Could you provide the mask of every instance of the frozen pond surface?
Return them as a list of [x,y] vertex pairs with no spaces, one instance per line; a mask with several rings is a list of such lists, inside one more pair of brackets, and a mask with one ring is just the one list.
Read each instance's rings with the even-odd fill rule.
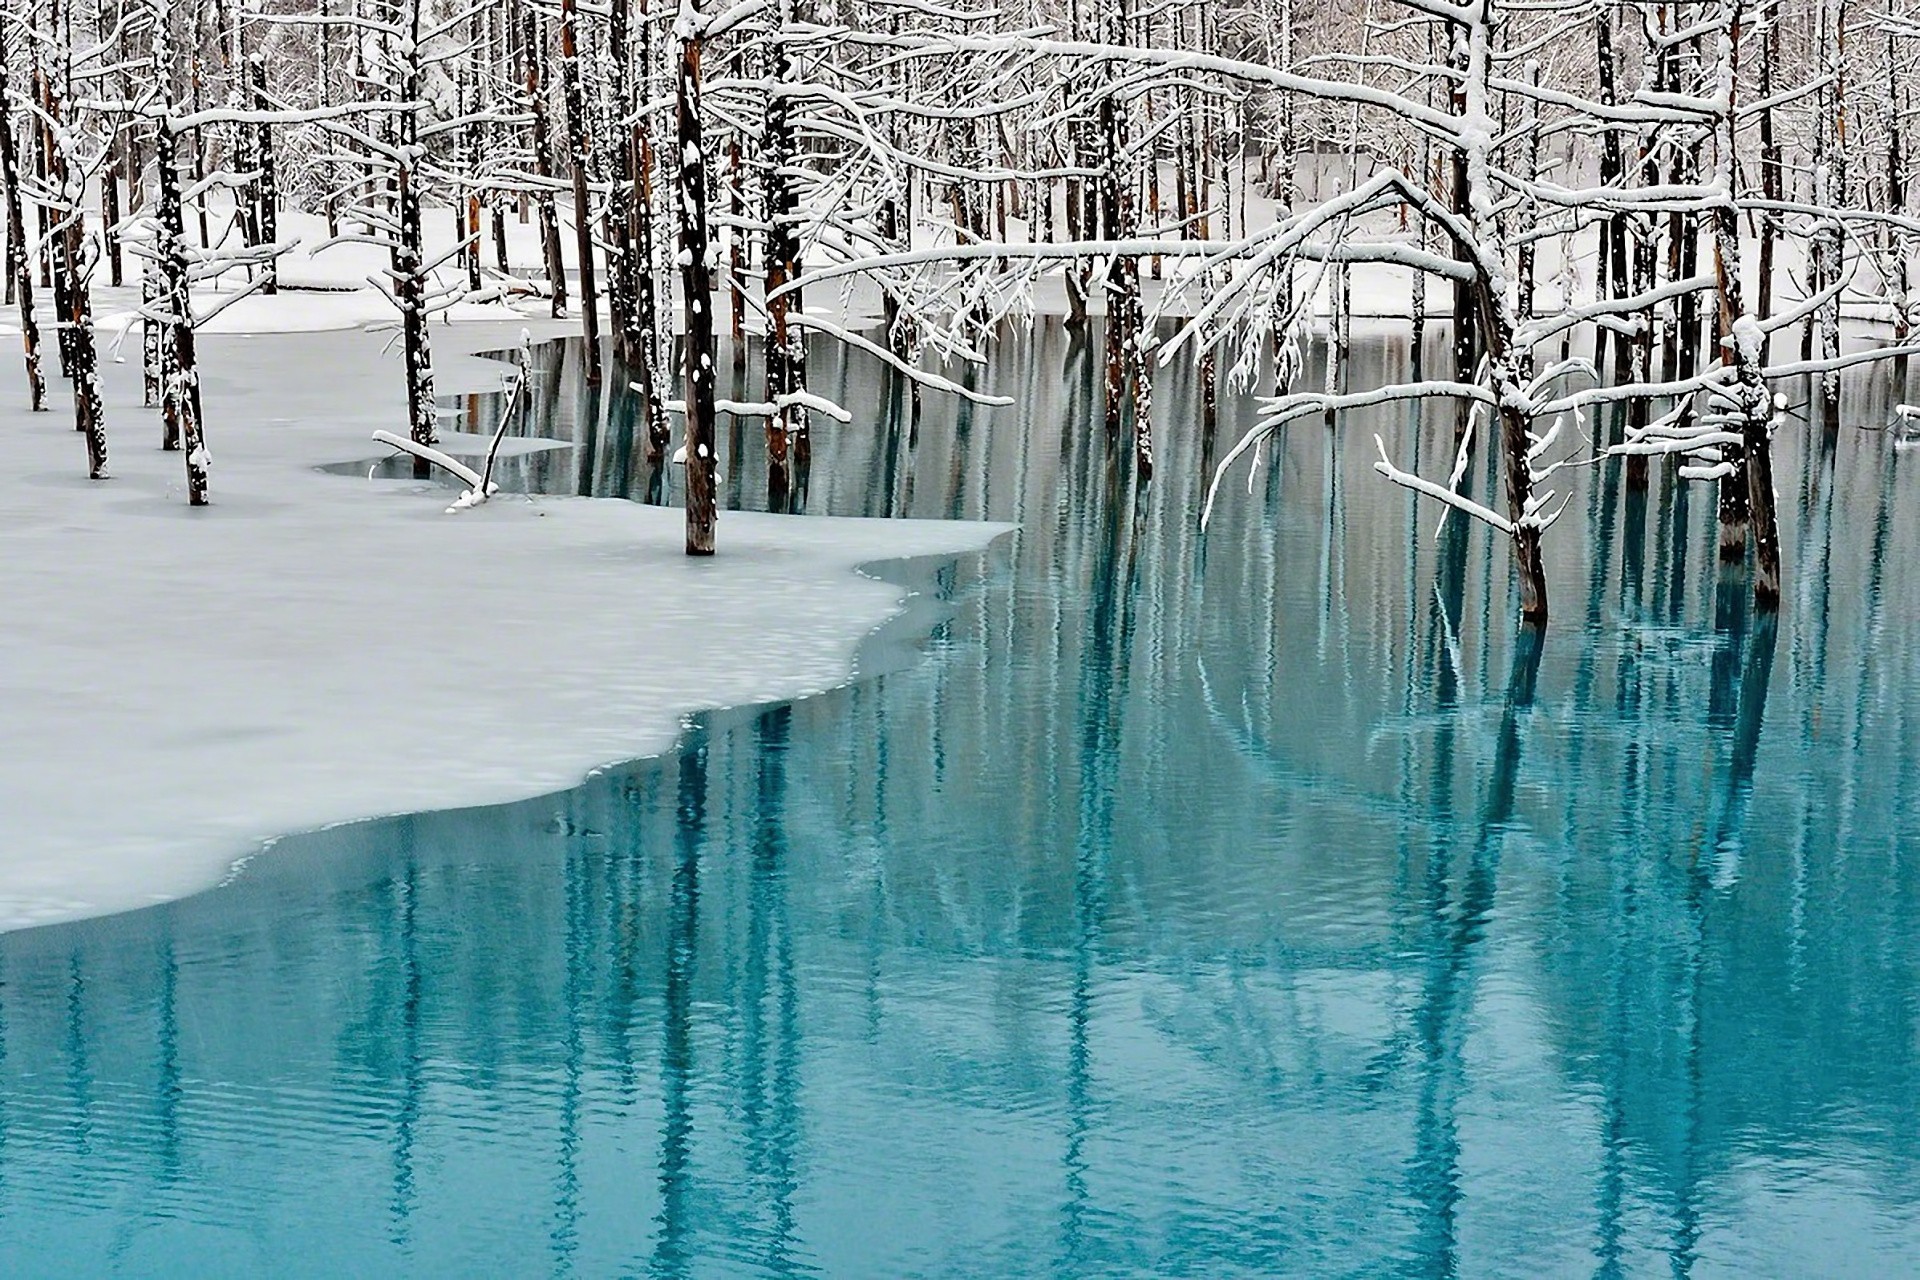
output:
[[[870,680],[792,705],[710,715],[679,751],[534,802],[361,824],[286,841],[229,887],[143,912],[0,936],[0,1270],[9,1275],[1189,1275],[1896,1274],[1920,1254],[1920,831],[1912,779],[1920,722],[1917,455],[1872,432],[1786,427],[1778,445],[1789,598],[1777,626],[1748,618],[1740,589],[1716,592],[1709,490],[1625,494],[1612,471],[1583,479],[1547,546],[1557,614],[1542,648],[1514,644],[1504,551],[1481,531],[1434,540],[1435,514],[1371,472],[1376,430],[1401,461],[1451,447],[1440,413],[1296,425],[1200,539],[1189,513],[1234,420],[1205,441],[1189,376],[1172,370],[1158,389],[1162,470],[1136,511],[1089,422],[1097,363],[1053,329],[1004,347],[984,384],[1018,394],[1019,407],[978,414],[929,398],[916,430],[871,366],[817,362],[814,381],[864,425],[821,432],[808,505],[814,512],[1017,519],[1021,533],[931,586],[947,602],[922,662],[870,645]],[[583,492],[625,492],[641,468],[630,442],[556,364],[536,424],[581,444],[507,463],[509,479]],[[1848,421],[1885,422],[1885,387],[1849,382]],[[761,482],[754,465],[729,466],[728,494],[751,507]],[[1355,379],[1403,350],[1365,345]]]

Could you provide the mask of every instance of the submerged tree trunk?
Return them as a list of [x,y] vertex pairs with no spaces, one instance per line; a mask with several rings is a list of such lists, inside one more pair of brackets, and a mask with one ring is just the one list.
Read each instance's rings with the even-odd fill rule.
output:
[[1719,60],[1717,97],[1724,107],[1717,123],[1719,150],[1716,178],[1719,196],[1711,211],[1720,326],[1727,338],[1736,378],[1727,398],[1741,443],[1725,448],[1721,458],[1730,465],[1721,482],[1721,559],[1741,558],[1745,547],[1731,548],[1729,518],[1746,521],[1735,526],[1749,533],[1755,551],[1754,588],[1755,603],[1765,609],[1777,608],[1781,589],[1781,567],[1771,459],[1772,396],[1763,378],[1765,340],[1759,324],[1745,312],[1734,169],[1740,0],[1723,0],[1721,19],[1727,37]]
[[[1124,405],[1130,389],[1133,393],[1134,465],[1141,480],[1150,477],[1153,466],[1153,439],[1150,412],[1150,362],[1140,359],[1145,317],[1141,303],[1138,256],[1115,252],[1109,256],[1106,282],[1105,381],[1105,429],[1110,443],[1120,440],[1124,424]],[[1097,107],[1103,152],[1099,190],[1100,236],[1114,244],[1134,235],[1134,175],[1127,161],[1128,141],[1124,111],[1112,84]],[[1114,46],[1126,43],[1129,18],[1124,0],[1114,0],[1109,10],[1105,39]]]
[[[1459,256],[1474,258],[1476,270],[1471,289],[1477,344],[1484,356],[1500,424],[1503,473],[1515,570],[1519,580],[1522,618],[1529,623],[1544,624],[1548,615],[1548,599],[1540,539],[1543,526],[1534,509],[1531,424],[1526,406],[1530,399],[1514,342],[1514,322],[1496,266],[1504,260],[1504,245],[1492,210],[1490,138],[1469,134],[1456,154],[1454,202],[1475,238],[1471,253],[1461,244]],[[1455,112],[1470,119],[1489,120],[1493,25],[1492,0],[1477,0],[1468,6],[1468,28],[1458,42],[1460,75]]]

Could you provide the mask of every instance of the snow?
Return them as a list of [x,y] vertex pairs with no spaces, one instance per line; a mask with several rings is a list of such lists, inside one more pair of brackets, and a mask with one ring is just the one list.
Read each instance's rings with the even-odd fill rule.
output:
[[[718,557],[683,556],[683,513],[613,500],[502,498],[450,517],[440,487],[320,473],[318,466],[369,457],[371,430],[404,422],[404,379],[380,334],[312,333],[204,342],[206,429],[222,460],[209,509],[186,506],[180,455],[159,452],[156,414],[139,408],[137,362],[105,369],[117,478],[91,484],[58,385],[48,414],[27,415],[18,363],[0,369],[0,419],[13,451],[0,481],[0,590],[9,623],[0,634],[0,693],[11,749],[0,757],[0,929],[127,909],[209,887],[276,836],[360,817],[507,801],[569,786],[598,765],[668,749],[691,710],[798,696],[846,681],[857,640],[898,608],[903,589],[854,573],[861,562],[977,550],[1002,529],[983,525],[722,514]],[[514,344],[515,325],[436,328],[443,393],[498,388],[503,366],[448,353]]]

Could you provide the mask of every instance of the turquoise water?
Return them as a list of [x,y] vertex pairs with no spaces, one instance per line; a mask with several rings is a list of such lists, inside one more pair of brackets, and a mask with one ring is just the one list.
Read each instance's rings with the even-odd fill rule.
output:
[[[1094,359],[1052,328],[1007,345],[981,383],[1018,394],[1018,407],[980,414],[929,397],[919,417],[870,365],[816,362],[815,384],[879,425],[822,432],[809,510],[1016,519],[1022,531],[976,562],[894,569],[924,592],[914,619],[866,647],[863,680],[828,696],[704,717],[676,756],[614,768],[569,792],[500,808],[428,814],[287,839],[227,887],[155,910],[0,937],[0,1271],[8,1275],[1321,1276],[1898,1275],[1920,1263],[1920,829],[1915,796],[1920,455],[1891,447],[1884,382],[1850,381],[1844,430],[1788,424],[1778,442],[1789,596],[1777,624],[1751,616],[1714,567],[1710,493],[1585,475],[1548,543],[1556,618],[1542,645],[1515,644],[1504,554],[1480,529],[1434,537],[1436,515],[1372,473],[1376,430],[1399,458],[1444,470],[1451,423],[1399,414],[1294,426],[1200,536],[1195,494],[1247,410],[1206,433],[1184,372],[1160,386],[1161,474],[1132,495],[1095,428]],[[591,447],[513,464],[508,477],[550,489],[624,493],[641,478],[620,392],[592,401],[555,354],[537,423]],[[1357,380],[1406,355],[1383,338],[1358,350]],[[751,465],[729,468],[736,503],[764,492]]]

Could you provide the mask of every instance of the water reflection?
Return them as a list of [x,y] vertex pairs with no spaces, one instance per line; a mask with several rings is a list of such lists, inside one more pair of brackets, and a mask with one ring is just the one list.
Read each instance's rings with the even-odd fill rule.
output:
[[[1050,328],[1008,342],[980,384],[1019,395],[993,414],[910,393],[860,360],[820,359],[812,384],[869,413],[867,427],[821,430],[806,503],[811,510],[1017,519],[1023,531],[977,571],[931,571],[922,586],[947,603],[928,660],[821,698],[705,718],[675,757],[611,770],[573,791],[517,805],[365,824],[286,841],[227,889],[153,911],[0,938],[0,1266],[9,1274],[1195,1274],[1890,1274],[1920,1251],[1915,809],[1908,782],[1920,672],[1899,627],[1920,605],[1893,559],[1920,536],[1906,457],[1882,435],[1789,428],[1779,439],[1792,598],[1777,623],[1716,567],[1711,504],[1657,469],[1643,492],[1604,472],[1583,481],[1547,549],[1567,610],[1548,636],[1512,632],[1505,549],[1377,480],[1370,435],[1428,466],[1451,455],[1452,415],[1411,412],[1295,426],[1201,536],[1190,517],[1211,459],[1247,419],[1232,399],[1209,433],[1191,373],[1166,372],[1156,481],[1138,490],[1104,443],[1088,346]],[[546,349],[536,427],[577,447],[513,461],[510,484],[644,497],[651,482],[619,378],[593,393],[558,349]],[[723,460],[729,501],[757,506],[766,483],[750,428]],[[1890,387],[1863,375],[1846,392],[1861,422],[1888,419]],[[1355,350],[1356,383],[1408,357],[1385,338]]]

